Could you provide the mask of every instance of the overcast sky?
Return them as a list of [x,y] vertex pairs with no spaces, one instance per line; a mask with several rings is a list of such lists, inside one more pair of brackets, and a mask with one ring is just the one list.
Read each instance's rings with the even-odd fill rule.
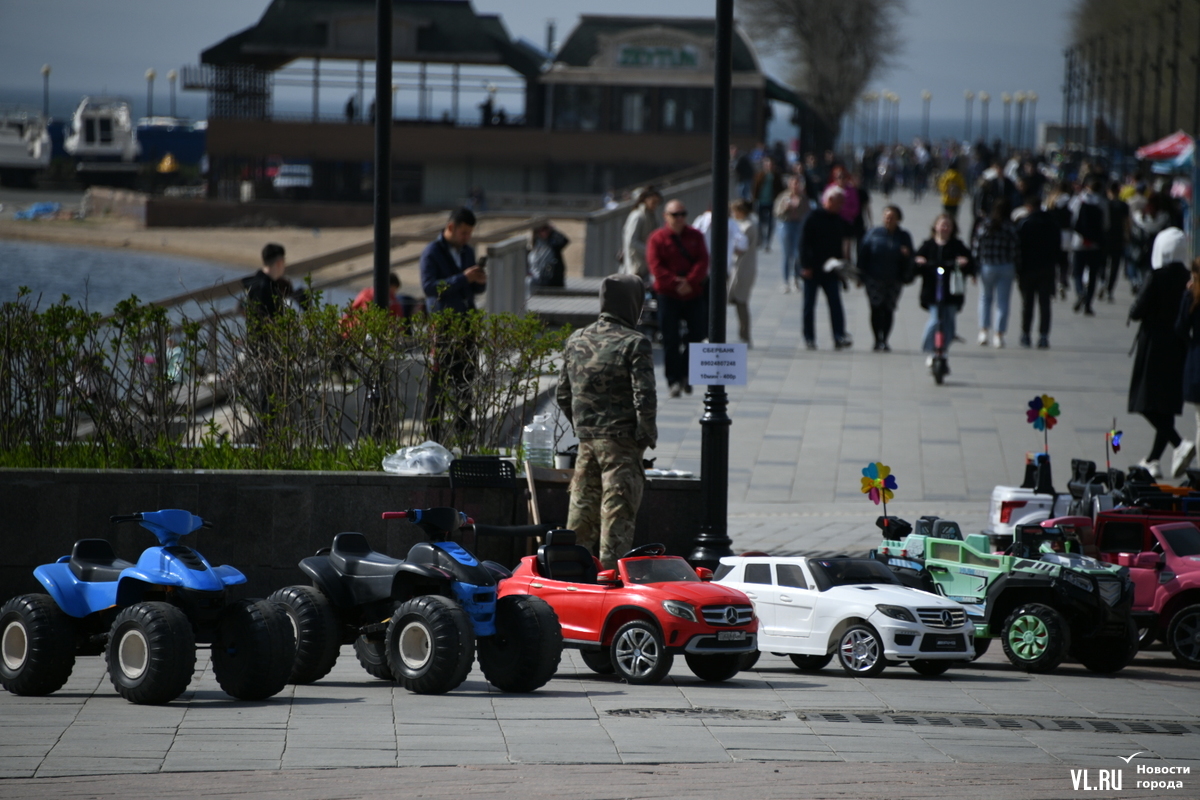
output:
[[[154,67],[160,75],[155,96],[165,111],[167,70],[198,62],[201,50],[256,22],[270,0],[0,0],[0,104],[18,102],[41,104],[41,65],[50,63],[54,113],[63,114],[84,93],[120,93],[135,99],[135,113],[144,114],[146,68]],[[900,116],[913,119],[919,114],[921,90],[932,91],[932,117],[963,119],[963,90],[987,90],[997,99],[992,106],[992,124],[999,124],[999,94],[1021,90],[1038,92],[1038,120],[1056,119],[1060,115],[1064,49],[1072,0],[908,0],[908,10],[899,32],[905,44],[900,63],[880,76],[872,88],[889,89],[901,96]],[[560,42],[576,24],[581,13],[638,14],[710,16],[714,3],[698,0],[572,0],[474,0],[477,11],[499,14],[511,33],[544,45],[547,19],[555,18]],[[767,59],[767,70],[784,79],[787,73],[777,59]],[[201,109],[201,96],[190,94],[180,98]]]

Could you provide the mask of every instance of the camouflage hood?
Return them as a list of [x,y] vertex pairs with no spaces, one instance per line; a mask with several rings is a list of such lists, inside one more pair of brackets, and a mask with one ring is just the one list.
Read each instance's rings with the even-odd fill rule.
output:
[[608,314],[635,328],[641,316],[645,293],[644,283],[637,276],[629,274],[619,274],[606,277],[602,282],[599,295],[601,314]]

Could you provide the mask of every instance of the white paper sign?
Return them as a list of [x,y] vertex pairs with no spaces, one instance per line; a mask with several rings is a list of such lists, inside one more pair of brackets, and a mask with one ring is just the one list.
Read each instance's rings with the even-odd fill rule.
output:
[[689,381],[694,384],[703,385],[747,385],[747,347],[745,343],[726,343],[722,344],[704,343],[689,343]]

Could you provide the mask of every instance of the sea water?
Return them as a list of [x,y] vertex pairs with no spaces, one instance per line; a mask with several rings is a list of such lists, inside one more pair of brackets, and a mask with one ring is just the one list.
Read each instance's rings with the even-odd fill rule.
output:
[[[42,308],[59,301],[63,295],[69,296],[72,303],[100,313],[110,312],[117,303],[134,295],[141,301],[149,302],[203,289],[251,274],[253,270],[242,266],[210,261],[124,249],[75,247],[22,241],[0,240],[0,303],[15,300],[20,286],[26,286],[38,297]],[[337,289],[325,293],[324,301],[343,305],[354,296],[349,290]]]

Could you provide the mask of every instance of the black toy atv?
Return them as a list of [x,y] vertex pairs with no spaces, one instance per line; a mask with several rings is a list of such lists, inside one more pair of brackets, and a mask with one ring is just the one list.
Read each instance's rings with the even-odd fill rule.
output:
[[[292,683],[312,683],[330,672],[343,644],[353,643],[359,662],[372,677],[396,681],[414,693],[437,694],[454,689],[466,679],[478,648],[479,665],[488,681],[504,692],[530,692],[544,685],[556,673],[562,652],[562,632],[556,615],[549,605],[537,597],[513,596],[497,601],[497,583],[512,574],[499,563],[479,560],[448,538],[471,522],[458,510],[446,507],[383,513],[384,519],[407,519],[420,526],[432,541],[415,544],[403,561],[372,550],[362,533],[345,532],[335,535],[332,547],[300,562],[300,568],[313,580],[313,587],[293,586],[278,590],[269,598],[285,605],[296,631],[297,647]],[[546,526],[500,528],[478,525],[476,534],[541,535]]]

